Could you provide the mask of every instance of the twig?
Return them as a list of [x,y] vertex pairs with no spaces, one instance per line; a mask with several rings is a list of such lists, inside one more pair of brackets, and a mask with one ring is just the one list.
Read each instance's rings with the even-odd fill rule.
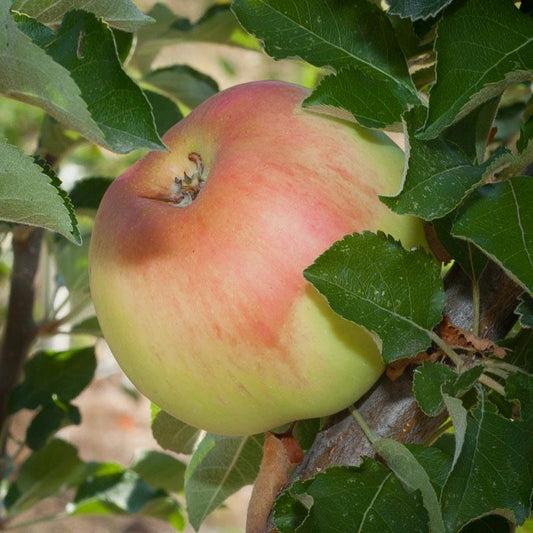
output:
[[503,386],[495,380],[485,374],[483,374],[479,377],[478,381],[501,395],[505,397],[505,390]]
[[373,444],[378,440],[371,430],[364,419],[353,405],[348,408],[353,417],[362,430],[369,441]]

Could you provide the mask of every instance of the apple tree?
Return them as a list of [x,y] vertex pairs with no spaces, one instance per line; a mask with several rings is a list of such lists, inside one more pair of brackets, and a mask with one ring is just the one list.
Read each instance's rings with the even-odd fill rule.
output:
[[[137,514],[159,518],[180,531],[188,521],[197,531],[206,517],[242,486],[255,484],[248,512],[247,531],[313,532],[332,531],[457,533],[531,531],[533,477],[533,1],[493,0],[242,0],[197,2],[197,17],[191,20],[167,3],[34,0],[3,0],[0,4],[0,181],[2,342],[0,352],[0,531],[27,526],[23,513],[43,500],[68,493],[69,505],[52,520],[87,514]],[[63,426],[83,423],[75,399],[91,382],[96,366],[95,343],[102,335],[92,307],[88,284],[87,255],[95,213],[112,179],[147,152],[167,149],[161,137],[175,123],[220,89],[214,78],[186,64],[172,62],[172,47],[185,44],[192,50],[238,49],[269,62],[268,75],[293,80],[312,89],[303,108],[372,130],[383,130],[405,145],[403,183],[396,195],[379,197],[391,211],[421,218],[431,255],[403,248],[382,232],[353,234],[334,244],[301,273],[336,313],[378,336],[386,370],[376,385],[351,408],[324,418],[298,420],[267,433],[241,437],[204,433],[152,405],[152,432],[167,453],[150,451],[129,465],[82,460],[74,446],[55,434]],[[11,432],[13,419],[24,409],[33,413],[23,441]],[[59,350],[49,341],[59,335],[69,338],[68,346]],[[225,60],[223,65],[230,85],[236,67]],[[184,463],[175,454],[190,456]]]

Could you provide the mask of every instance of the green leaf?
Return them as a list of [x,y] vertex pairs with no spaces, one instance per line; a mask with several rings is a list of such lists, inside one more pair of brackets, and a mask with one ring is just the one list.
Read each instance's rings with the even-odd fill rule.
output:
[[529,328],[533,328],[533,297],[527,294],[523,294],[520,298],[521,302],[514,311],[519,317],[519,321],[522,326]]
[[102,18],[112,26],[128,32],[134,32],[140,27],[152,22],[151,18],[145,15],[129,0],[114,0],[112,3],[107,0],[92,0],[88,2],[87,0],[13,0],[12,9],[28,14],[43,23],[53,25],[60,23],[63,16],[70,10],[81,9],[92,13],[98,17]]
[[137,33],[137,45],[133,59],[139,66],[142,71],[147,71],[155,57],[163,47],[182,42],[201,42],[208,43],[229,44],[235,31],[239,29],[239,24],[230,10],[228,5],[215,5],[208,9],[202,17],[196,22],[192,23],[187,19],[178,16],[168,7],[162,3],[156,3],[148,14],[155,22],[140,29]]
[[139,513],[148,502],[161,495],[158,491],[146,483],[136,472],[125,470],[119,465],[103,463],[79,486],[73,502],[69,507],[69,514],[73,515],[92,514],[132,514]]
[[305,270],[304,275],[327,299],[333,310],[345,318],[361,325],[380,336],[382,344],[382,355],[386,363],[402,358],[410,357],[430,346],[431,329],[441,321],[444,299],[439,267],[430,256],[421,250],[407,252],[399,243],[381,233],[377,234],[366,232],[362,234],[353,234],[336,243]]
[[458,238],[452,237],[451,232],[456,213],[452,212],[446,216],[432,221],[432,224],[439,241],[454,260],[458,262],[464,272],[468,275],[470,279],[477,282],[486,266],[488,262],[488,258],[473,244]]
[[82,242],[76,218],[70,201],[66,193],[61,187],[61,181],[45,162],[40,166],[14,146],[4,143],[0,139],[0,220],[43,227],[52,231],[56,231],[78,245]]
[[90,347],[59,352],[51,351],[39,351],[24,364],[24,379],[11,393],[9,404],[10,412],[14,413],[23,408],[34,409],[41,405],[54,405],[54,397],[67,402],[79,395],[92,379],[96,366],[96,360],[93,347]]
[[117,54],[113,35],[109,27],[91,14],[80,11],[71,11],[65,17],[57,33],[56,39],[48,46],[47,53],[68,70],[80,89],[83,97],[93,118],[105,135],[105,142],[114,152],[125,153],[137,148],[146,148],[158,150],[165,149],[156,131],[149,103],[141,90],[124,72]]
[[26,434],[25,441],[29,448],[33,450],[37,450],[43,447],[52,435],[61,428],[72,424],[77,425],[81,423],[81,415],[79,409],[72,404],[63,402],[59,400],[55,400],[53,404],[44,405],[33,419],[27,429]]
[[405,444],[406,447],[412,454],[427,473],[434,488],[438,496],[440,494],[451,469],[452,459],[450,455],[437,447],[412,444]]
[[415,132],[423,122],[424,108],[418,107],[404,115],[406,135],[408,142],[407,152],[409,156],[402,190],[396,197],[380,196],[381,201],[398,214],[412,214],[429,221],[440,218],[455,209],[474,188],[481,185],[485,177],[510,158],[509,152],[504,149],[498,150],[489,160],[479,165],[472,164],[466,156],[452,148],[441,138],[430,141],[421,141],[415,137]]
[[188,514],[191,525],[197,530],[208,514],[218,507],[224,500],[243,486],[253,483],[259,471],[262,454],[263,436],[259,435],[247,437],[229,437],[207,434],[196,449],[186,470],[185,477],[185,492]]
[[299,443],[304,453],[306,453],[310,449],[314,442],[317,434],[321,428],[321,418],[315,418],[297,421],[293,429],[292,435]]
[[[61,65],[57,63],[19,29],[12,20],[8,9],[4,12],[0,12],[0,26],[6,31],[0,38],[0,70],[3,74],[0,78],[0,92],[8,96],[40,107],[66,126],[80,133],[90,141],[99,144],[104,144],[104,135],[93,119],[80,93],[80,89],[67,70]],[[5,2],[1,9],[9,8]]]
[[445,7],[453,1],[451,0],[388,0],[389,9],[389,13],[414,20],[419,19],[424,19],[436,16]]
[[382,128],[400,122],[402,114],[410,107],[420,103],[419,99],[410,87],[387,75],[366,65],[356,67],[348,67],[341,69],[338,74],[325,77],[311,95],[304,102],[304,107],[319,106],[330,106],[350,111],[358,123],[368,128]]
[[153,91],[145,90],[144,93],[151,106],[154,117],[157,130],[159,135],[162,136],[173,126],[179,122],[184,117],[175,102],[163,95]]
[[444,525],[438,498],[435,490],[431,482],[428,474],[409,449],[399,442],[391,439],[383,438],[373,443],[373,447],[382,458],[386,461],[388,465],[394,473],[410,491],[419,490],[429,517],[429,529],[431,533],[444,533]]
[[192,453],[199,436],[200,430],[188,425],[173,417],[155,405],[151,403],[151,420],[152,432],[155,439],[162,448],[178,453],[188,454]]
[[334,523],[334,531],[363,531],[367,533],[428,533],[428,516],[423,506],[419,491],[408,493],[390,470],[375,461],[364,456],[360,467],[347,466],[331,467],[308,480],[295,482],[277,498],[274,507],[274,523],[281,533],[317,533],[330,532]]
[[473,522],[471,522],[465,527],[461,529],[461,533],[511,533],[516,530],[510,528],[509,522],[503,517],[495,515],[489,515]]
[[146,74],[142,81],[147,84],[160,90],[170,97],[177,99],[191,109],[218,92],[218,85],[211,77],[196,70],[186,65],[174,65],[152,71]]
[[76,182],[70,193],[70,198],[74,208],[77,210],[89,210],[96,211],[105,192],[112,182],[113,178],[103,177],[87,177]]
[[186,524],[181,507],[178,502],[171,497],[163,495],[159,497],[155,497],[146,503],[142,509],[141,514],[147,516],[163,520],[173,526],[178,531],[182,531],[185,527]]
[[83,471],[84,464],[78,457],[77,449],[72,445],[62,440],[54,439],[40,450],[31,454],[21,466],[17,478],[8,491],[16,497],[8,495],[9,507],[9,514],[14,514],[30,508],[40,501],[56,494],[64,487],[76,483]]
[[533,80],[533,19],[522,13],[510,2],[502,2],[498,0],[470,0],[453,4],[444,14],[439,24],[435,48],[438,60],[436,70],[437,81],[430,93],[428,118],[425,130],[419,134],[420,138],[427,139],[435,138],[443,129],[464,116],[477,106],[501,94],[506,87],[521,81]]
[[97,337],[103,337],[96,315],[83,320],[73,325],[69,333],[75,334],[86,335],[91,335]]
[[[402,96],[410,91],[415,98],[416,91],[407,70],[407,66],[392,26],[385,13],[376,6],[364,0],[353,0],[349,2],[340,2],[333,0],[325,0],[319,3],[303,0],[288,2],[284,0],[233,0],[233,11],[245,29],[261,40],[267,53],[275,59],[298,57],[318,67],[330,67],[338,71],[345,67],[364,68],[364,75],[359,76],[359,83],[363,78],[372,79],[372,87],[398,84],[403,86]],[[364,106],[357,107],[362,112]],[[356,99],[351,100],[356,106]]]
[[137,472],[143,479],[153,487],[171,492],[179,492],[183,490],[184,484],[185,464],[168,454],[153,450],[140,450],[135,453],[133,461],[130,467],[133,471]]
[[124,64],[129,57],[131,52],[135,45],[135,34],[124,31],[114,28],[116,29],[112,29],[113,38],[115,43],[117,54],[121,64],[125,65]]
[[516,177],[504,182],[486,185],[473,193],[460,209],[452,229],[452,234],[473,243],[506,270],[511,277],[530,292],[533,292],[533,211],[530,207],[533,201],[533,177]]
[[453,423],[455,446],[454,454],[452,464],[452,468],[454,467],[461,453],[466,435],[467,425],[467,412],[462,403],[458,398],[452,397],[447,394],[443,394],[444,401],[450,417]]
[[442,137],[445,141],[454,151],[462,153],[464,158],[471,163],[480,164],[485,161],[487,145],[495,120],[500,102],[500,98],[496,97],[476,108],[463,118],[451,126],[443,133]]
[[469,522],[487,514],[496,512],[514,523],[521,523],[529,516],[531,491],[533,484],[532,468],[533,454],[533,431],[529,425],[521,421],[510,421],[494,412],[494,407],[481,397],[481,404],[473,410],[467,421],[466,435],[460,456],[443,489],[441,500],[446,529],[450,532],[458,531]]
[[50,115],[46,114],[42,121],[39,136],[39,152],[52,155],[56,160],[60,160],[70,151],[78,145],[83,143],[86,140],[80,135],[70,130],[66,130],[64,126]]
[[423,412],[429,416],[435,416],[441,412],[444,408],[443,392],[453,396],[463,393],[470,389],[477,381],[483,371],[483,367],[479,365],[459,374],[446,365],[439,363],[431,363],[425,362],[415,369],[413,375],[413,390],[416,400]]
[[506,340],[501,344],[505,347],[512,350],[512,352],[507,354],[504,361],[515,365],[529,373],[533,373],[533,329],[529,328],[523,328],[512,338]]
[[518,372],[513,374],[506,380],[505,387],[506,398],[510,400],[518,400],[520,407],[520,415],[521,419],[531,425],[533,421],[533,376],[528,374]]
[[533,141],[533,114],[523,125],[520,132],[520,136],[516,144],[517,148],[521,153],[529,149]]

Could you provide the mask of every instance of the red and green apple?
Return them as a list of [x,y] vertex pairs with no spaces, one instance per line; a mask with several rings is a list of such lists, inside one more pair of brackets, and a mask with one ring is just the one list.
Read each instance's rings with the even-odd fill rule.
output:
[[333,414],[360,398],[376,381],[384,369],[378,339],[363,328],[334,314],[323,297],[303,278],[303,270],[336,241],[353,232],[382,230],[400,240],[407,249],[424,242],[422,223],[413,217],[396,215],[377,199],[379,194],[392,195],[400,189],[404,157],[402,151],[384,135],[342,120],[301,108],[309,92],[299,86],[267,80],[234,87],[209,98],[163,137],[170,152],[151,152],[114,181],[103,198],[95,223],[90,252],[90,281],[95,307],[105,338],[122,368],[140,391],[167,412],[186,423],[218,434],[239,435],[258,433],[294,420]]

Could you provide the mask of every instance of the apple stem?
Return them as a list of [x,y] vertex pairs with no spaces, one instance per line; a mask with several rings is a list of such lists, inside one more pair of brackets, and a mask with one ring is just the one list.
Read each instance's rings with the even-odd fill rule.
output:
[[353,405],[348,407],[349,410],[352,416],[355,420],[369,441],[374,445],[378,440],[369,427],[366,422],[354,406]]
[[196,170],[189,176],[185,171],[182,179],[177,177],[174,179],[175,185],[175,189],[174,193],[176,206],[181,208],[189,206],[196,198],[200,192],[206,180],[204,173],[204,166],[201,158],[199,154],[193,152],[189,154],[188,159],[196,165]]

